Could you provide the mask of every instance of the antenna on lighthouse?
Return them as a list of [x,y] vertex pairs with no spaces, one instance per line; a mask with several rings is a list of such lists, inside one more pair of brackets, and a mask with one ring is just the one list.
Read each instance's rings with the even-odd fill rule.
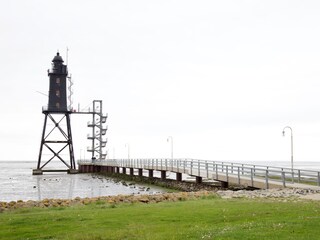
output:
[[69,50],[67,46],[66,51],[66,65],[68,65],[68,54]]

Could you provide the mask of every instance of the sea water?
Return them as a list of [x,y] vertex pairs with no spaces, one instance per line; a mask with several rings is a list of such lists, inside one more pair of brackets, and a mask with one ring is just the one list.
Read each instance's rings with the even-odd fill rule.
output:
[[130,184],[100,175],[88,173],[74,174],[60,173],[45,173],[42,175],[32,175],[32,169],[36,168],[36,162],[24,161],[0,161],[0,201],[35,200],[41,200],[47,198],[52,198],[71,199],[77,197],[83,198],[88,197],[109,196],[123,194],[152,194],[166,192],[166,189],[155,186],[150,186],[142,184]]

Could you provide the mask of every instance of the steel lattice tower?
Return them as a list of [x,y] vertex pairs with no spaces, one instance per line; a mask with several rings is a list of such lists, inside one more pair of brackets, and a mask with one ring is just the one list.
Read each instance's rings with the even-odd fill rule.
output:
[[[47,106],[43,107],[42,111],[45,116],[39,154],[37,168],[33,170],[33,174],[41,174],[44,172],[66,171],[70,173],[77,173],[74,157],[73,143],[72,138],[70,117],[71,111],[67,104],[67,80],[68,74],[67,65],[62,64],[64,62],[58,51],[58,54],[52,59],[52,68],[48,70],[49,82],[49,98]],[[58,159],[65,165],[66,169],[45,169],[44,167],[48,165],[53,159]],[[43,158],[43,152],[44,148],[48,150],[51,156],[45,160]],[[68,159],[64,159],[66,154]]]

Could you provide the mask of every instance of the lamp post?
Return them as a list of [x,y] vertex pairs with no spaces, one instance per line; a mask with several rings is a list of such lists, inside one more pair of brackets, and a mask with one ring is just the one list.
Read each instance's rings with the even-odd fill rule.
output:
[[285,126],[282,132],[284,137],[285,135],[285,130],[288,129],[290,130],[291,134],[291,163],[292,179],[292,183],[294,183],[294,178],[293,163],[293,131],[291,127],[290,126],[286,126],[286,128]]
[[129,143],[127,143],[126,142],[125,147],[129,148],[128,149],[127,153],[128,151],[128,161],[130,158],[130,147]]
[[173,161],[173,138],[174,137],[170,136],[167,138],[167,142],[171,141],[171,158]]

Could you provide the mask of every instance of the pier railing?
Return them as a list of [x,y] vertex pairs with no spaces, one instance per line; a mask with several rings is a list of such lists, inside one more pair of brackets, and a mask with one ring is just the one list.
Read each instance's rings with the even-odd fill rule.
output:
[[265,183],[266,188],[268,189],[269,181],[278,182],[284,187],[288,184],[297,183],[320,186],[320,171],[298,169],[294,169],[282,167],[267,166],[255,164],[251,164],[227,162],[191,159],[159,159],[117,159],[95,160],[79,160],[78,163],[92,165],[121,167],[165,171],[178,172],[187,174],[193,176],[197,176],[212,179],[217,179],[218,176],[224,176],[227,181],[229,177],[237,178],[239,185],[241,179],[246,178],[252,181],[252,187],[254,179],[262,179]]

